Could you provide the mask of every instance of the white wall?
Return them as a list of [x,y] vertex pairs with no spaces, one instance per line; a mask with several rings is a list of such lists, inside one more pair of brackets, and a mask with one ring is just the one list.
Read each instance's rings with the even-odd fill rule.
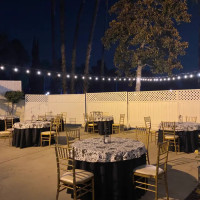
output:
[[86,96],[83,94],[50,95],[47,96],[43,95],[26,95],[25,112],[25,119],[31,119],[32,114],[37,115],[52,111],[55,115],[62,112],[67,112],[68,115],[67,120],[69,124],[71,118],[76,118],[76,123],[78,124],[83,123],[83,113],[87,112],[88,114],[92,111],[99,111],[106,112],[113,116],[115,122],[119,122],[119,115],[124,113],[126,119],[125,123],[127,127],[144,126],[144,116],[151,116],[152,126],[153,129],[157,129],[161,121],[178,121],[178,116],[181,115],[183,116],[185,121],[185,116],[197,116],[197,121],[200,122],[200,90],[190,90],[156,91],[134,92],[117,92],[95,93],[87,93]]

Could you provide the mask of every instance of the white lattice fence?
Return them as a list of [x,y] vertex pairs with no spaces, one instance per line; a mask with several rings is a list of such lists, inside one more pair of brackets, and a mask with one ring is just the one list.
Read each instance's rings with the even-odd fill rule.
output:
[[45,112],[52,112],[53,115],[59,114],[62,112],[67,112],[67,123],[71,123],[71,122],[79,124],[83,123],[83,114],[85,111],[85,95],[83,94],[79,94],[75,95],[71,94],[68,94],[64,95],[26,95],[26,102],[25,107],[26,119],[31,119],[31,118],[33,114],[36,116],[45,114]]
[[174,90],[172,91],[159,91],[137,92],[128,92],[128,112],[129,120],[128,122],[131,127],[140,126],[144,126],[144,116],[151,116],[152,126],[153,129],[157,129],[159,124],[162,120],[165,121],[178,121],[178,115],[187,116],[197,116],[198,122],[200,118],[200,90]]
[[120,114],[125,114],[125,124],[127,124],[127,92],[107,92],[105,93],[87,93],[86,98],[86,112],[89,113],[93,111],[100,111],[108,113],[114,117],[114,121],[118,123]]

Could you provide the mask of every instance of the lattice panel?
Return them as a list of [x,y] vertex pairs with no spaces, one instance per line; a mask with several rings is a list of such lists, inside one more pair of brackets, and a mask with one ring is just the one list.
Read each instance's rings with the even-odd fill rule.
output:
[[115,101],[126,102],[127,100],[127,92],[108,92],[104,93],[87,93],[86,98],[87,98],[87,102],[92,102],[105,101],[105,102],[112,101],[110,102]]
[[25,101],[26,103],[31,102],[48,102],[48,96],[46,95],[25,95]]
[[51,95],[47,96],[49,97],[48,99],[49,103],[55,102],[58,103],[84,103],[85,101],[85,95],[83,94],[65,94],[61,95]]
[[129,92],[128,95],[128,100],[129,102],[134,101],[144,102],[151,101],[149,102],[156,101],[176,101],[177,99],[177,92],[175,91],[149,91],[145,92]]
[[193,101],[191,100],[197,101],[195,100],[200,100],[200,90],[179,90],[178,92],[178,96],[179,100],[186,100]]

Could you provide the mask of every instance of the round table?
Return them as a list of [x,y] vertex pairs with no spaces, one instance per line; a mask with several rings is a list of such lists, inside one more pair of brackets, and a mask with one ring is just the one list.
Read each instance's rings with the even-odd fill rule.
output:
[[[132,180],[133,169],[138,166],[146,163],[146,155],[145,157],[146,150],[144,144],[140,142],[129,139],[119,138],[111,138],[111,143],[106,144],[103,142],[103,138],[91,138],[88,139],[77,141],[72,145],[74,148],[75,152],[76,168],[80,168],[89,171],[93,172],[95,177],[95,200],[112,200],[116,199],[121,200],[131,200],[136,199],[144,193],[144,191],[135,192]],[[85,198],[89,199],[90,195]]]
[[[94,128],[97,129],[99,134],[102,135],[104,135],[106,131],[106,134],[112,134],[112,125],[114,122],[113,116],[95,116],[94,119],[94,123],[98,125]],[[87,130],[87,126],[86,125],[85,131]]]
[[14,146],[22,148],[33,146],[40,146],[40,136],[41,132],[46,131],[48,131],[50,128],[50,122],[44,121],[46,122],[40,121],[33,121],[35,122],[29,121],[27,121],[22,123],[20,122],[16,123],[13,125],[14,129],[13,135],[12,146]]
[[[199,147],[198,140],[198,135],[200,132],[200,123],[188,122],[175,122],[175,131],[178,136],[179,136],[180,140],[180,150],[181,152],[190,153],[194,152]],[[161,123],[160,126],[158,137],[158,142],[163,142],[163,134],[161,128]],[[171,148],[169,149],[174,151],[174,149],[170,147]]]

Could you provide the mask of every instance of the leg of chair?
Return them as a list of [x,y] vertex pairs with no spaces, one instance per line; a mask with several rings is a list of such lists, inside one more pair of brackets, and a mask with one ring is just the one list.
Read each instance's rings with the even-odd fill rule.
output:
[[92,200],[96,199],[95,198],[94,189],[94,176],[92,179]]
[[59,191],[60,187],[58,182],[57,187],[56,200],[58,200],[59,195]]
[[158,178],[156,178],[155,181],[155,200],[159,199],[158,198]]
[[173,140],[174,143],[175,151],[177,154],[177,144],[175,139],[174,137],[174,142]]
[[168,189],[167,175],[168,174],[164,174],[165,187],[167,200],[169,200]]
[[41,133],[40,139],[41,147],[42,145],[42,135]]
[[50,132],[49,139],[49,147],[51,144],[51,134]]

